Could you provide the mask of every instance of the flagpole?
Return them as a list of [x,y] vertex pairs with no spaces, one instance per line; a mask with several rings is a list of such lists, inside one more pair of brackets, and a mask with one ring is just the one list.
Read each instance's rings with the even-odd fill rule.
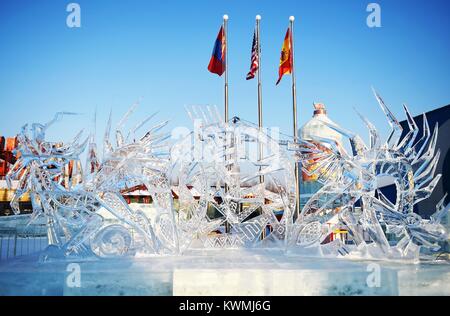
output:
[[[298,141],[297,116],[297,107],[296,84],[295,72],[294,39],[294,23],[295,17],[290,15],[289,19],[290,23],[291,43],[291,51],[292,61],[291,59],[292,67],[291,71],[292,87],[292,93],[293,115],[293,129],[294,141],[296,142]],[[300,174],[299,165],[296,161],[295,166],[295,179],[296,209],[297,219],[300,215],[301,210],[300,201]]]
[[[260,26],[261,16],[257,14],[256,19],[256,41],[257,45],[258,67],[257,73],[258,79],[258,85],[257,90],[258,100],[258,124],[259,132],[261,132],[263,127],[263,119],[262,100],[262,96],[261,63],[261,51],[260,30]],[[258,145],[258,162],[261,163],[263,156],[263,145],[261,140]],[[265,226],[261,235],[261,239],[264,239],[266,237]],[[264,184],[264,176],[260,175],[259,180],[260,184]],[[260,174],[262,169],[260,165],[259,170]],[[265,186],[263,186],[261,190],[265,190]],[[265,191],[263,191],[263,198],[265,195]],[[263,214],[262,208],[260,213]],[[263,200],[263,205],[265,202]]]
[[[256,19],[256,39],[257,43],[258,63],[258,69],[257,71],[258,79],[258,125],[260,132],[263,127],[263,122],[262,99],[262,91],[261,68],[261,53],[260,30],[260,24],[261,16],[257,14]],[[258,152],[258,159],[260,164],[263,156],[263,147],[260,141]],[[260,183],[264,183],[264,177],[260,175]],[[261,172],[261,166],[260,169]]]
[[228,93],[228,57],[229,59],[228,52],[228,29],[227,25],[229,16],[225,14],[223,17],[223,24],[225,39],[225,70],[224,95],[224,99],[225,97],[224,104],[225,109],[224,114],[225,118],[225,122],[228,122],[229,118],[229,114]]
[[[228,27],[227,25],[229,17],[226,13],[223,17],[223,26],[225,38],[225,65],[224,88],[224,118],[226,125],[229,120],[229,115],[228,92],[228,57],[229,59],[228,52]],[[231,228],[228,219],[225,223],[225,233],[229,233]],[[228,187],[225,181],[224,188],[225,194],[228,194]],[[226,152],[226,148],[227,136],[225,132],[225,154]],[[226,154],[224,158],[226,163],[228,157]]]

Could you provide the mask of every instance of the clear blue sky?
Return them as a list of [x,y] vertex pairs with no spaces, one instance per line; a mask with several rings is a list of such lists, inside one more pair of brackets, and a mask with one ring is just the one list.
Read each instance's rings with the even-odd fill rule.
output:
[[98,111],[98,129],[103,130],[111,107],[115,123],[134,101],[143,96],[142,105],[133,120],[137,120],[159,109],[158,120],[171,119],[171,126],[191,126],[183,106],[194,104],[215,104],[223,108],[223,79],[207,72],[207,65],[224,12],[230,16],[229,27],[230,114],[256,122],[256,80],[245,81],[250,64],[250,54],[255,14],[262,15],[261,29],[263,57],[262,61],[264,120],[265,126],[279,126],[284,133],[292,134],[290,78],[286,76],[279,86],[275,87],[281,46],[290,15],[296,15],[295,42],[300,124],[311,118],[313,101],[325,102],[332,119],[351,130],[366,133],[352,107],[357,107],[381,129],[388,127],[371,93],[373,84],[402,120],[401,103],[406,101],[414,115],[450,103],[450,2],[445,0],[411,1],[396,0],[378,1],[382,9],[382,28],[370,29],[366,24],[368,0],[296,0],[292,1],[258,0],[237,1],[171,0],[160,1],[138,0],[77,0],[81,7],[81,29],[71,29],[66,26],[66,5],[72,1],[56,0],[0,0],[0,135],[14,135],[25,122],[45,122],[57,111],[65,110],[86,113],[82,118],[66,120],[53,129],[52,135],[65,138],[75,134],[75,128],[87,126],[96,107]]

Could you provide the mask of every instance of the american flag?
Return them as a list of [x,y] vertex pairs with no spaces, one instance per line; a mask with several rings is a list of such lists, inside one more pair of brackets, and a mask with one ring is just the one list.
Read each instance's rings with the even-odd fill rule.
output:
[[255,74],[259,67],[259,58],[258,45],[256,35],[256,30],[254,33],[253,39],[252,48],[251,65],[249,73],[247,75],[246,80],[249,80],[254,78],[255,76]]

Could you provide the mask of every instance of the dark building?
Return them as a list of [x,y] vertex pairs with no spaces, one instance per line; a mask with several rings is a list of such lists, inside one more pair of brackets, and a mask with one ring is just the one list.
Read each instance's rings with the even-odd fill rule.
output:
[[[442,174],[441,180],[439,181],[430,198],[424,200],[415,205],[415,212],[425,218],[427,218],[436,211],[436,205],[443,197],[447,193],[446,203],[450,202],[450,175],[450,105],[448,105],[425,113],[432,134],[437,123],[439,128],[436,148],[436,152],[440,148],[441,154],[435,174]],[[387,197],[393,201],[395,200],[395,186],[391,185],[382,189],[382,192],[386,194]],[[416,139],[420,140],[423,134],[423,115],[419,115],[414,118],[420,130]],[[402,137],[404,137],[409,130],[407,120],[400,122],[403,128],[403,132]]]

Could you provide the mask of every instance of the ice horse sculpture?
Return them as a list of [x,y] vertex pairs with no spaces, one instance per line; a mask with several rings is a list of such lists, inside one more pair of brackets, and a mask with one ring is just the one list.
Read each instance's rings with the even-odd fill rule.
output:
[[[414,205],[429,197],[440,179],[441,174],[434,176],[441,152],[436,149],[438,126],[431,132],[425,114],[423,118],[423,136],[417,140],[419,128],[405,105],[404,107],[409,129],[402,138],[402,127],[379,95],[375,91],[375,95],[392,129],[387,141],[383,143],[375,126],[358,113],[370,132],[370,146],[366,145],[359,136],[327,122],[322,123],[350,139],[353,154],[347,153],[345,149],[332,140],[323,138],[299,142],[297,156],[303,165],[304,172],[316,175],[323,186],[319,191],[312,196],[294,222],[289,242],[290,248],[312,254],[383,259],[403,259],[418,260],[421,247],[436,251],[440,248],[439,243],[447,240],[447,233],[440,221],[448,212],[450,206],[444,207],[444,197],[436,207],[436,212],[429,219],[423,219],[413,211]],[[395,201],[391,201],[379,190],[378,183],[381,178],[389,178],[395,185],[397,193]],[[341,227],[346,227],[355,245],[346,245],[338,239],[331,242],[326,240],[334,230]],[[388,239],[386,234],[394,234],[395,238]]]

